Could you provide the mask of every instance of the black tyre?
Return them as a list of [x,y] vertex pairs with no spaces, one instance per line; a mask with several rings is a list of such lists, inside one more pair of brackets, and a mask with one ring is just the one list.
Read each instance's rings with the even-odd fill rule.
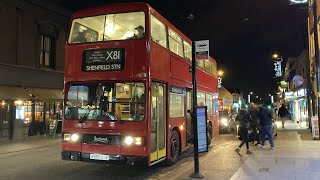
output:
[[179,160],[180,150],[180,140],[179,135],[177,131],[173,130],[171,134],[170,143],[170,154],[169,159],[166,160],[166,165],[169,166],[173,165],[174,164]]
[[212,127],[211,123],[208,123],[207,128],[207,141],[208,147],[211,143],[212,139]]
[[148,163],[147,160],[138,160],[140,161],[135,161],[134,164],[135,167],[142,168],[147,168],[148,167]]

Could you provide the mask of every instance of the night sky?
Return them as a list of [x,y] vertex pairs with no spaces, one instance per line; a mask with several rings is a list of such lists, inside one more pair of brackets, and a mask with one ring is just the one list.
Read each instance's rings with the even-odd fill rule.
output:
[[[210,55],[215,58],[218,64],[218,68],[224,70],[223,85],[229,89],[239,89],[243,91],[245,97],[251,91],[260,96],[267,96],[270,92],[274,94],[277,86],[274,78],[273,61],[271,57],[272,53],[276,52],[283,56],[285,60],[291,56],[298,56],[303,50],[308,48],[307,25],[307,17],[308,12],[307,5],[299,5],[289,6],[288,0],[191,0],[151,0],[147,1],[142,1],[148,3],[161,14],[190,38],[194,40],[210,39]],[[104,0],[53,0],[73,11],[80,9],[113,3],[126,2],[134,2],[136,1]],[[194,19],[191,20],[187,18],[190,14],[194,14]]]

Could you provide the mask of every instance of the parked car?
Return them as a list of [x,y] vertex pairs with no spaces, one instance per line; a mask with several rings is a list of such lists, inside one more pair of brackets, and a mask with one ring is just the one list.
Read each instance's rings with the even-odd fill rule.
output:
[[223,111],[219,111],[219,130],[220,132],[229,133],[233,130],[234,122],[234,120],[229,112],[225,110],[221,110]]

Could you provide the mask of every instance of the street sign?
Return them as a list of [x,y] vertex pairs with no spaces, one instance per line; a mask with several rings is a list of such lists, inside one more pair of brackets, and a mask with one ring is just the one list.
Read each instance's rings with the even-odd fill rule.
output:
[[195,52],[196,60],[209,59],[209,40],[203,40],[199,41],[195,41]]

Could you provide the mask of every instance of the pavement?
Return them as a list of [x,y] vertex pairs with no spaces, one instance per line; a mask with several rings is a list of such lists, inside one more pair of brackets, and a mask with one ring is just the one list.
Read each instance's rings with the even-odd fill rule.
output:
[[60,145],[61,141],[61,137],[60,136],[56,136],[55,138],[51,136],[42,136],[38,135],[40,136],[35,136],[29,137],[26,139],[22,141],[18,141],[8,142],[0,144],[0,155],[5,154],[18,152],[36,149],[40,149],[42,148],[49,147],[53,146]]
[[[202,153],[200,156],[200,172],[204,174],[204,179],[221,180],[248,180],[288,179],[292,180],[297,179],[306,179],[311,180],[316,179],[320,179],[320,144],[319,140],[313,140],[310,129],[306,129],[305,126],[297,124],[292,121],[287,121],[284,129],[278,128],[278,135],[275,139],[275,151],[268,148],[262,149],[251,144],[252,155],[245,155],[245,145],[241,150],[243,156],[239,156],[234,150],[240,143],[233,134],[223,134],[215,137],[208,153]],[[147,169],[137,168],[130,166],[116,166],[101,164],[80,162],[62,161],[60,155],[60,147],[61,137],[53,138],[49,136],[39,136],[26,139],[26,141],[0,144],[0,180],[33,179],[51,179],[80,180],[89,179],[93,180],[110,179],[121,179],[178,180],[193,180],[188,176],[194,172],[193,152],[184,153],[179,162],[172,166],[168,167],[158,164]]]
[[[240,141],[221,141],[229,135],[220,135],[214,144],[211,151],[200,157],[200,172],[204,175],[203,179],[232,180],[274,180],[278,179],[285,180],[292,180],[297,179],[301,180],[306,179],[311,180],[320,179],[320,144],[319,140],[313,140],[310,129],[309,129],[304,125],[299,124],[287,119],[284,130],[279,125],[278,135],[275,139],[275,149],[271,150],[267,141],[265,149],[257,146],[251,145],[252,155],[245,155],[245,145],[241,150],[242,156],[237,155],[234,150],[239,145]],[[196,179],[188,176],[194,172],[193,162],[191,160],[188,164],[178,167],[173,171],[163,176],[160,174],[153,179],[178,179],[185,180]]]

